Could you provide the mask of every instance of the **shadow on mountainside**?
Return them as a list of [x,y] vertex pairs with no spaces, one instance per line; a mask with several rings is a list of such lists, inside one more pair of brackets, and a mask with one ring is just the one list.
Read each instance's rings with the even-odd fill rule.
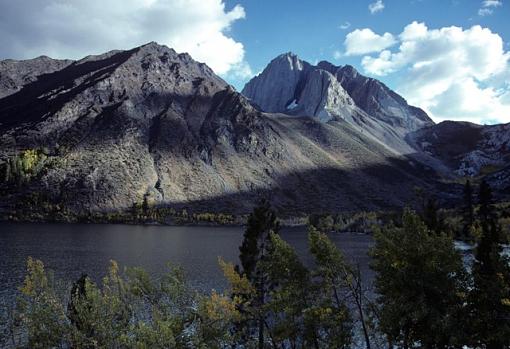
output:
[[463,186],[459,184],[442,183],[432,170],[424,172],[400,159],[388,159],[390,164],[378,164],[357,169],[347,170],[336,168],[328,168],[309,170],[279,175],[272,179],[272,184],[265,188],[255,187],[231,193],[227,193],[200,200],[191,200],[186,202],[172,201],[171,195],[167,195],[168,201],[159,205],[174,208],[178,210],[186,209],[192,212],[207,212],[241,214],[249,213],[261,198],[268,199],[281,216],[296,216],[313,213],[371,210],[386,210],[397,209],[407,206],[416,206],[418,200],[416,194],[416,188],[422,188],[428,196],[437,198],[442,206],[451,206],[457,204],[461,198]]
[[[0,100],[0,130],[5,129],[13,125],[17,125],[42,121],[45,115],[51,115],[61,109],[64,104],[70,101],[81,92],[94,85],[108,74],[112,72],[129,58],[137,49],[127,51],[123,51],[114,54],[104,59],[81,62],[75,62],[61,70],[52,73],[40,75],[35,82],[26,85],[19,91]],[[77,85],[74,85],[75,80],[84,76],[84,81]]]

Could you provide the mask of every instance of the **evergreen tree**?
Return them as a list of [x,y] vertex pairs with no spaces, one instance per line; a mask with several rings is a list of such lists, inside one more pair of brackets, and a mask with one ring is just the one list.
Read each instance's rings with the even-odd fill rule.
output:
[[443,225],[440,217],[439,216],[439,207],[437,202],[434,198],[430,198],[425,201],[425,205],[423,208],[423,220],[429,230],[438,233],[443,230]]
[[313,227],[319,231],[325,233],[330,232],[335,229],[334,228],[335,222],[332,216],[328,214],[312,214],[311,216],[310,214],[308,221],[309,221],[309,225]]
[[311,284],[310,273],[301,262],[294,249],[276,234],[270,233],[270,242],[266,257],[260,264],[272,286],[265,308],[268,320],[268,334],[273,348],[296,348],[300,343],[302,347],[319,349],[319,340],[315,321],[307,321],[304,317],[313,307],[314,296]]
[[88,276],[86,274],[82,274],[78,280],[73,283],[71,290],[71,294],[67,309],[69,318],[72,325],[76,326],[78,329],[83,330],[83,326],[79,317],[78,311],[76,306],[78,302],[86,296],[86,284],[88,280]]
[[4,166],[5,171],[4,176],[4,181],[5,183],[9,183],[11,179],[11,169],[10,162],[11,161],[7,160]]
[[[240,247],[240,258],[242,269],[242,274],[249,280],[256,290],[256,295],[252,302],[252,306],[256,308],[260,308],[265,304],[269,286],[267,280],[267,276],[259,264],[264,260],[268,250],[270,242],[270,233],[278,234],[279,230],[279,223],[277,220],[275,212],[271,209],[269,202],[266,200],[262,200],[258,207],[255,208],[248,218],[247,225],[244,235],[242,244]],[[262,349],[264,346],[264,318],[261,314],[257,320],[258,334],[258,347]]]
[[490,186],[483,180],[479,190],[479,209],[478,216],[481,228],[481,234],[475,252],[475,260],[473,266],[473,285],[470,295],[471,332],[473,336],[473,346],[485,345],[486,348],[496,349],[510,347],[510,271],[509,260],[502,255],[502,248],[500,242],[501,229],[497,221],[497,216],[492,201],[492,192]]
[[473,196],[473,190],[471,184],[469,180],[467,180],[464,187],[464,203],[462,215],[463,221],[463,230],[462,232],[464,237],[469,237],[471,234],[471,227],[473,226],[474,220]]
[[453,240],[445,234],[433,234],[413,211],[405,210],[402,220],[403,227],[387,227],[375,232],[375,246],[372,251],[373,261],[372,267],[376,274],[375,287],[378,294],[376,312],[379,329],[387,337],[390,347],[395,346],[403,348],[448,348],[461,345],[465,336],[462,332],[464,326],[459,326],[458,319],[462,318],[463,305],[465,300],[466,284],[465,272],[460,254],[455,250]]
[[[261,264],[267,275],[272,287],[265,307],[268,320],[268,335],[273,348],[350,348],[352,328],[350,314],[341,293],[334,297],[334,290],[340,280],[331,278],[328,272],[333,270],[338,264],[326,266],[326,270],[314,271],[310,272],[302,263],[294,249],[276,234],[271,233],[267,257]],[[338,251],[325,235],[317,233],[309,239],[316,244],[311,249],[315,254],[316,258],[322,262],[336,260]],[[335,276],[340,274],[333,271]]]
[[142,206],[143,214],[146,215],[148,214],[149,209],[149,205],[147,197],[147,195],[144,195],[143,202],[142,201]]
[[366,348],[371,349],[371,344],[370,337],[366,314],[366,297],[360,275],[359,270],[352,267],[345,259],[343,254],[327,236],[326,234],[319,232],[310,226],[309,237],[310,252],[314,258],[316,268],[313,272],[314,276],[318,277],[318,285],[321,290],[321,294],[323,301],[331,311],[331,329],[327,332],[332,334],[331,343],[332,348],[339,344],[338,339],[346,341],[351,320],[346,301],[352,301],[353,311],[356,315],[356,319],[360,325],[364,337]]

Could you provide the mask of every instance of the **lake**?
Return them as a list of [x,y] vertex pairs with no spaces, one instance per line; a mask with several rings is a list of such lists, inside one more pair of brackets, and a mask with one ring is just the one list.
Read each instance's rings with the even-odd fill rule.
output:
[[[244,227],[163,226],[155,226],[100,224],[51,224],[29,223],[0,223],[0,305],[11,304],[15,297],[16,288],[23,282],[26,260],[29,256],[42,260],[46,267],[53,270],[57,278],[72,281],[77,279],[84,272],[97,281],[106,273],[110,259],[116,260],[120,266],[141,266],[156,276],[165,272],[167,261],[183,266],[191,285],[206,292],[212,289],[221,290],[226,284],[217,262],[220,255],[225,261],[238,262],[238,247],[241,243]],[[368,267],[369,259],[366,253],[373,240],[368,235],[352,233],[329,234],[331,239],[342,249],[351,261],[359,264],[365,276],[370,280],[372,275]],[[310,263],[308,252],[306,227],[282,229],[281,236],[294,247],[305,262]]]

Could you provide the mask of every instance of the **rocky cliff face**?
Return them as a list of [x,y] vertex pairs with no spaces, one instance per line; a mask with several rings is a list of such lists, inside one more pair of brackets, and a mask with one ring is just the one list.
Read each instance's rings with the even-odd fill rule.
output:
[[351,66],[338,67],[324,61],[315,66],[301,60],[295,54],[287,53],[279,56],[269,63],[264,71],[247,83],[242,93],[257,105],[264,111],[282,113],[293,115],[313,116],[324,122],[334,119],[342,119],[373,136],[375,140],[382,140],[384,144],[390,147],[397,152],[405,152],[410,150],[401,140],[406,134],[426,126],[434,125],[432,121],[423,110],[409,105],[403,98],[391,90],[378,80],[368,78],[360,74]]
[[[483,126],[459,122],[444,122],[436,126],[423,110],[409,105],[403,98],[379,81],[362,75],[351,66],[337,66],[325,61],[320,62],[315,66],[301,60],[295,54],[287,53],[277,57],[257,76],[247,83],[242,92],[251,102],[262,110],[294,116],[310,116],[323,123],[329,123],[340,120],[347,123],[357,131],[397,156],[405,155],[435,170],[443,176],[448,178],[491,174],[496,179],[494,172],[507,168],[510,164],[509,145],[510,133],[508,125]],[[505,183],[509,180],[501,180],[500,183]],[[508,177],[501,174],[498,178]]]
[[292,102],[299,96],[296,96],[296,87],[302,85],[304,76],[313,68],[308,63],[301,60],[295,55],[290,53],[279,56],[271,61],[262,74],[251,80],[245,87],[241,93],[248,97],[262,109],[267,112],[274,113],[283,112],[288,109],[292,109]]
[[[282,114],[262,112],[213,73],[206,65],[166,47],[152,43],[127,51],[115,51],[74,61],[56,61],[46,58],[15,63],[16,68],[8,68],[11,82],[0,85],[0,187],[5,194],[2,209],[10,210],[26,195],[43,196],[54,204],[79,214],[90,212],[126,209],[145,200],[159,206],[184,207],[194,210],[247,213],[261,196],[268,196],[283,215],[325,211],[373,209],[401,206],[411,200],[414,186],[431,187],[435,171],[386,147],[384,137],[397,146],[406,142],[391,134],[392,125],[367,114],[358,104],[336,75],[325,69],[317,69],[291,55],[279,57],[273,73],[264,81],[263,75],[249,85],[273,86],[275,80],[284,85],[275,89],[273,99],[266,98],[264,89],[254,88],[250,95],[257,97],[260,109],[277,112],[292,110],[293,102],[297,105],[292,118]],[[26,182],[19,185],[6,175],[14,156],[35,149],[46,154]],[[1,67],[12,66],[13,62],[3,61]],[[313,117],[301,117],[301,110],[306,116],[313,111]],[[27,169],[34,164],[27,159]]]
[[510,124],[482,126],[466,122],[446,121],[433,126],[425,128],[408,135],[409,141],[414,143],[416,148],[443,162],[456,174],[460,176],[476,176],[493,172],[506,167],[510,164]]
[[408,141],[420,152],[427,155],[429,159],[436,161],[436,167],[444,167],[456,177],[465,177],[484,178],[493,189],[495,197],[502,200],[507,200],[510,196],[510,124],[490,125],[483,126],[465,122],[444,121],[436,125],[424,128],[407,135]]
[[55,72],[64,68],[73,62],[72,60],[55,60],[45,56],[41,56],[37,58],[23,61],[9,60],[0,61],[0,98],[2,98],[18,91],[24,86],[35,81],[38,76]]

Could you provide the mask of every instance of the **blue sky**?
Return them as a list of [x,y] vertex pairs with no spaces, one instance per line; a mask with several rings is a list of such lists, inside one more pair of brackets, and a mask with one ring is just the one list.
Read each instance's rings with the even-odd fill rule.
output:
[[486,123],[510,122],[510,0],[292,0],[96,0],[78,1],[56,0],[0,0],[0,58],[26,59],[42,55],[58,58],[79,59],[90,54],[97,54],[116,49],[128,49],[152,41],[169,46],[180,52],[188,52],[196,60],[207,63],[216,73],[240,90],[248,80],[263,69],[271,59],[284,52],[292,51],[310,63],[327,60],[337,65],[351,64],[364,74],[380,79],[403,96],[412,104],[424,108],[435,121],[450,119]]
[[[346,34],[357,28],[370,28],[377,33],[400,33],[405,26],[414,21],[425,22],[429,28],[437,28],[453,26],[468,28],[476,24],[489,28],[500,35],[506,42],[506,50],[510,49],[510,2],[494,10],[491,16],[478,16],[482,1],[468,0],[385,0],[383,10],[374,14],[370,13],[368,6],[375,1],[363,1],[330,0],[318,1],[306,0],[302,1],[282,0],[273,1],[267,0],[247,0],[241,1],[230,0],[226,1],[227,9],[241,3],[246,12],[246,17],[234,23],[231,30],[232,37],[243,43],[247,60],[255,73],[262,70],[269,61],[280,53],[291,51],[309,62],[327,60],[337,64],[350,64],[360,69],[360,57],[346,57],[334,59],[334,51],[344,49],[343,44]],[[239,88],[243,85],[241,79],[231,79]],[[347,29],[340,28],[347,23],[350,25]]]
[[[292,1],[288,0],[272,1],[249,0],[239,1],[228,0],[226,4],[227,10],[239,3],[244,9],[247,16],[231,25],[230,35],[245,46],[245,59],[254,73],[260,72],[270,60],[280,53],[291,51],[311,63],[326,59],[337,65],[351,64],[364,74],[378,78],[407,97],[413,102],[422,102],[425,108],[439,121],[446,118],[466,120],[482,123],[510,122],[509,108],[506,103],[486,115],[476,106],[466,111],[461,108],[450,107],[448,111],[440,110],[440,106],[427,108],[433,101],[423,102],[420,96],[406,96],[407,89],[405,83],[407,70],[403,69],[383,75],[374,73],[364,68],[361,63],[364,55],[345,55],[346,48],[344,44],[347,35],[357,29],[368,28],[380,36],[385,32],[398,36],[406,26],[414,22],[425,24],[429,30],[445,28],[456,26],[466,30],[478,25],[483,29],[488,29],[502,39],[504,53],[510,49],[510,2],[501,1],[487,2],[475,0],[385,0],[380,2],[385,7],[374,13],[370,13],[369,6],[377,1]],[[505,82],[492,86],[490,81],[478,81],[479,76],[475,74],[475,79],[481,89],[493,86],[496,91],[505,88]],[[226,75],[226,79],[240,89],[244,86],[245,79]],[[482,100],[492,101],[484,92]],[[398,52],[398,43],[390,51]],[[464,98],[471,98],[473,94],[468,94]],[[376,52],[367,56],[378,56]],[[440,105],[447,104],[441,100]]]

